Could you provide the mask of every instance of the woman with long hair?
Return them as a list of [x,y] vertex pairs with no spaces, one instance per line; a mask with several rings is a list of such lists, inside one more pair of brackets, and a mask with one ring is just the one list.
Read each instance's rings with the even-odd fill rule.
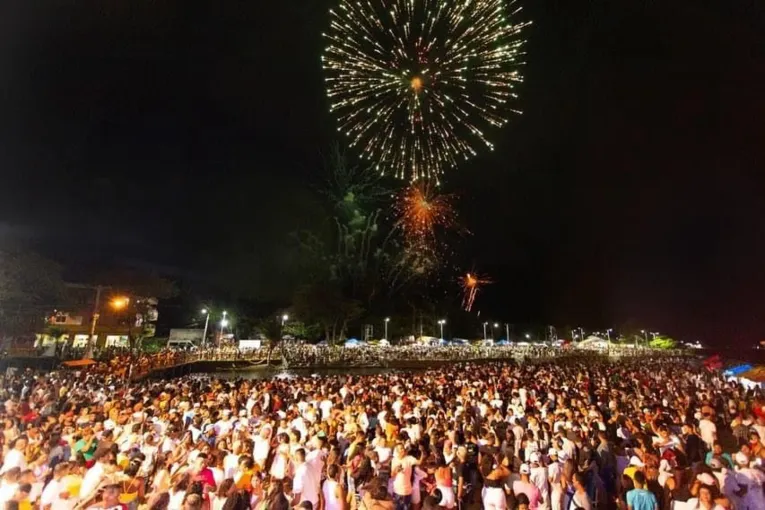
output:
[[490,510],[503,510],[507,509],[507,502],[506,495],[504,488],[505,481],[510,474],[510,472],[505,464],[507,461],[501,462],[498,456],[483,455],[481,459],[480,470],[483,480],[482,503],[483,508]]
[[221,481],[216,492],[210,494],[211,510],[222,510],[225,506],[230,494],[235,487],[234,480],[230,478]]

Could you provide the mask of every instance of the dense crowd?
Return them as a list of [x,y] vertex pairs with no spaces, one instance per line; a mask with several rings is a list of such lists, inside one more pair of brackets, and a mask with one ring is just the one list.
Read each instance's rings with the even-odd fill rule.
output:
[[2,461],[0,465],[0,509],[228,510],[345,509],[387,510],[475,508],[536,510],[621,509],[640,510],[721,509],[764,510],[765,411],[760,390],[748,390],[687,360],[664,358],[616,361],[593,356],[516,364],[510,361],[451,365],[435,369],[405,373],[240,380],[188,377],[170,380],[129,382],[115,372],[19,373],[0,379]]
[[[166,349],[153,353],[136,353],[128,349],[111,349],[92,356],[97,365],[90,371],[111,372],[117,371],[136,378],[158,369],[199,361],[245,361],[257,364],[269,361],[273,364],[284,364],[292,368],[345,367],[385,367],[398,365],[402,363],[443,362],[489,360],[525,360],[560,359],[566,357],[582,355],[582,349],[569,349],[541,344],[512,345],[457,345],[435,346],[413,344],[392,346],[370,345],[351,347],[288,343],[284,342],[271,350],[267,347],[240,349],[233,345],[199,348],[188,350]],[[645,356],[646,351],[629,346],[613,345],[601,353],[620,357],[635,356]],[[656,351],[655,356],[663,355]]]

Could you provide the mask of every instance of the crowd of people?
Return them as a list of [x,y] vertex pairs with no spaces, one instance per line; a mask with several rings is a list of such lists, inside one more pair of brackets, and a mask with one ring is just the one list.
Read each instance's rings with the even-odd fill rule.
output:
[[199,510],[352,510],[387,510],[477,508],[496,510],[597,510],[765,509],[763,462],[765,458],[765,402],[759,389],[747,389],[685,358],[619,359],[593,355],[516,363],[509,361],[449,365],[427,370],[369,375],[338,375],[250,380],[191,376],[170,380],[126,381],[124,375],[108,372],[71,371],[42,374],[27,371],[0,378],[2,461],[0,465],[0,509]]
[[[152,372],[179,365],[203,361],[239,362],[282,364],[291,368],[364,367],[393,367],[408,363],[502,360],[539,360],[581,356],[583,350],[542,344],[508,345],[454,345],[438,346],[411,344],[405,345],[365,345],[357,347],[333,346],[283,342],[271,350],[267,347],[240,349],[234,345],[204,347],[191,350],[167,349],[151,353],[112,348],[94,353],[92,372],[117,374],[134,379],[142,377]],[[602,353],[618,357],[645,356],[647,351],[629,346],[614,345]],[[667,353],[653,352],[656,357]]]

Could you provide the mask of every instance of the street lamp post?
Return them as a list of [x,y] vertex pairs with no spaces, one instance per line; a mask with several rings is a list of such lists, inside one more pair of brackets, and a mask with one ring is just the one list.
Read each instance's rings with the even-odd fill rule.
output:
[[220,333],[219,335],[218,346],[220,346],[223,336],[223,334],[224,328],[228,326],[229,322],[227,318],[227,311],[223,311],[222,314],[222,318],[220,322]]
[[484,340],[487,340],[487,328],[488,322],[484,322],[483,325],[483,332]]
[[[643,334],[646,345],[648,344],[648,332],[645,330],[641,330],[639,331]],[[637,340],[637,336],[636,334],[635,344],[636,348],[638,344]]]
[[510,340],[509,329],[509,325],[510,324],[506,323],[506,340],[509,344]]
[[388,338],[388,325],[390,321],[390,318],[388,317],[387,316],[384,320],[384,338],[387,342]]
[[495,333],[494,330],[499,327],[499,325],[498,323],[494,323],[493,325],[492,334],[492,340],[494,340]]
[[[285,324],[289,319],[289,315],[285,313],[286,314],[283,314],[279,317],[276,318],[280,320],[280,330],[279,335],[278,344],[281,345],[281,343],[284,339],[284,328]],[[269,358],[269,362],[270,364],[270,360]]]
[[207,309],[202,309],[200,312],[206,316],[202,341],[202,347],[204,348],[206,345],[206,341],[209,323],[210,315],[210,311]]
[[445,322],[447,321],[444,319],[442,319],[438,321],[438,323],[440,327],[440,337],[443,341],[444,337],[443,330]]
[[608,342],[609,343],[611,343],[611,339],[610,334],[613,330],[614,329],[608,329],[606,330],[606,334]]

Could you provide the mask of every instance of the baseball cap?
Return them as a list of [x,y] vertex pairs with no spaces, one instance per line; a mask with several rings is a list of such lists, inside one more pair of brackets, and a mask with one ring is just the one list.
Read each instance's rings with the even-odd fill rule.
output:
[[535,451],[536,452],[531,453],[529,458],[529,462],[532,463],[539,463],[540,461],[540,457],[539,453]]
[[554,448],[550,448],[548,452],[549,457],[558,456],[558,451]]
[[528,464],[524,463],[520,465],[520,473],[523,474],[529,474],[530,472],[530,468]]
[[723,465],[720,460],[716,458],[712,458],[709,462],[708,464],[710,468],[715,469],[722,469]]
[[641,461],[639,457],[633,455],[630,459],[629,464],[629,465],[639,467],[644,467],[645,464]]

